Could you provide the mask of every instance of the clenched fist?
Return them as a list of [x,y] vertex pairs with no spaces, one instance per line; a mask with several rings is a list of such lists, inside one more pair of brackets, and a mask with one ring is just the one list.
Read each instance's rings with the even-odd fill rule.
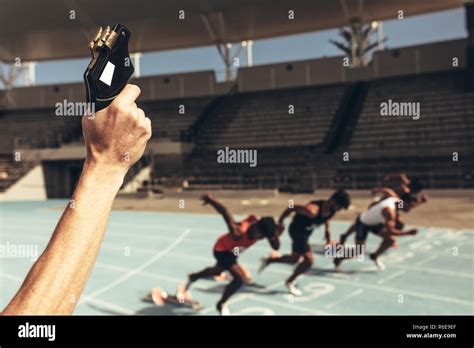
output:
[[135,101],[141,93],[139,86],[128,84],[108,107],[96,113],[93,118],[84,115],[82,121],[82,126],[85,143],[87,150],[86,164],[101,168],[107,172],[112,172],[125,175],[128,169],[140,159],[144,152],[147,142],[150,138],[152,133],[150,119],[146,117],[143,110],[137,107]]

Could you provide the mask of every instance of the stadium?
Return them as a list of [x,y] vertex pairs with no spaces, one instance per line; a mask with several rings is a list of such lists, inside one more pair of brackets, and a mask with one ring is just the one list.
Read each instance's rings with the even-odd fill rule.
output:
[[[136,103],[151,121],[152,135],[141,158],[128,170],[113,205],[104,240],[81,298],[70,299],[76,303],[74,315],[217,315],[216,303],[236,277],[225,273],[200,280],[191,288],[192,299],[170,300],[191,273],[215,263],[212,246],[227,227],[210,197],[219,201],[238,221],[252,215],[277,217],[290,205],[326,199],[342,188],[350,195],[350,204],[331,219],[331,240],[324,241],[323,227],[316,228],[309,241],[314,262],[297,280],[299,294],[285,289],[285,282],[295,265],[275,264],[258,273],[262,257],[278,257],[293,249],[295,242],[285,226],[277,253],[265,242],[258,242],[239,256],[239,262],[249,279],[227,303],[233,315],[474,315],[474,238],[474,2],[459,0],[406,1],[346,0],[239,1],[183,0],[167,2],[108,0],[22,1],[4,0],[0,6],[0,194],[0,305],[6,307],[47,245],[64,209],[72,204],[87,154],[81,121],[85,109],[74,108],[87,100],[82,74],[90,60],[87,45],[99,27],[121,23],[132,32],[128,48],[135,71],[129,82],[142,90]],[[417,235],[398,238],[384,255],[385,268],[382,272],[367,256],[336,267],[333,259],[325,256],[326,246],[337,241],[379,197],[372,190],[383,187],[397,192],[401,176],[422,183],[422,204],[403,216],[405,227],[418,230]],[[157,59],[158,55],[180,53],[191,66],[207,48],[205,59],[220,66],[173,71],[172,59]],[[445,14],[462,32],[443,40],[447,21],[438,22]],[[300,40],[309,51],[303,58],[293,51],[291,42]],[[366,247],[371,253],[380,243],[380,237],[369,233]],[[163,73],[146,73],[146,67],[162,65]],[[154,297],[144,301],[152,289],[160,289],[159,300]],[[404,35],[414,39],[415,45],[396,40]],[[327,52],[327,36],[331,38],[333,50]],[[74,81],[62,81],[67,74],[75,76]],[[45,82],[38,83],[41,68]],[[87,204],[93,208],[97,202],[91,199]],[[354,245],[352,236],[345,244]]]

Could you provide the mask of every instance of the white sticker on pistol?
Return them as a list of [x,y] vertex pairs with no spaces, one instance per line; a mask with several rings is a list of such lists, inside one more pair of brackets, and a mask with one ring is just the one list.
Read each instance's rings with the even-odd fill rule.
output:
[[111,86],[113,75],[115,69],[115,65],[109,61],[110,62],[107,62],[106,66],[102,73],[100,77],[100,80],[109,86]]

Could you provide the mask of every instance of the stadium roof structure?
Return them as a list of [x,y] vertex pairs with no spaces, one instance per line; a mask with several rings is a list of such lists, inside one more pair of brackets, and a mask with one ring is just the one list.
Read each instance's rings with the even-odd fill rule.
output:
[[[45,0],[2,0],[0,14],[0,60],[11,62],[20,57],[22,61],[34,61],[86,57],[89,53],[87,44],[100,25],[125,24],[132,32],[130,52],[142,52],[183,48],[260,39],[326,29],[343,26],[353,17],[361,17],[366,21],[393,19],[397,18],[399,9],[403,11],[404,16],[408,16],[463,6],[463,0],[288,0],[161,0],[157,1],[143,0],[70,0],[57,1]],[[288,20],[288,12],[294,10],[294,20]],[[184,10],[184,19],[179,19],[179,10]]]

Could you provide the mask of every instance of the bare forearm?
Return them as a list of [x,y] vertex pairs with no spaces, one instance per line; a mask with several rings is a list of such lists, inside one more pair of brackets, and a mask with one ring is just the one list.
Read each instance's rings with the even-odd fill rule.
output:
[[291,208],[286,208],[280,216],[278,220],[279,223],[283,223],[284,221],[293,211]]
[[411,235],[410,231],[394,230],[393,229],[391,233],[396,236],[406,236]]
[[395,191],[389,188],[385,187],[381,188],[376,188],[372,190],[372,192],[374,195],[379,193],[384,194],[391,197],[398,197],[398,196],[395,192]]
[[102,242],[113,201],[122,183],[128,169],[142,157],[146,145],[152,134],[151,121],[135,103],[141,90],[135,85],[126,85],[120,93],[108,107],[97,112],[92,119],[87,115],[82,116],[82,128],[87,154],[87,158],[77,187],[69,205],[63,214],[44,252],[33,266],[18,292],[3,312],[5,314],[68,314],[72,313],[88,279]]
[[303,215],[307,217],[312,218],[316,216],[317,211],[315,212],[311,211],[307,206],[301,205],[296,205],[292,208],[288,207],[283,213],[280,218],[279,220],[280,224],[288,216],[293,212],[297,214]]
[[220,202],[213,198],[210,198],[208,202],[217,212],[221,214],[225,214],[227,211],[226,209]]
[[325,238],[328,243],[331,239],[331,234],[329,228],[326,228],[325,233]]
[[123,179],[122,173],[103,172],[103,169],[94,165],[86,164],[75,192],[70,203],[63,214],[44,252],[31,269],[20,289],[5,310],[4,314],[71,314],[84,288],[91,271],[102,242],[113,201]]
[[387,230],[388,234],[396,236],[402,236],[407,234],[407,233],[401,230],[400,230],[395,227],[388,227]]

